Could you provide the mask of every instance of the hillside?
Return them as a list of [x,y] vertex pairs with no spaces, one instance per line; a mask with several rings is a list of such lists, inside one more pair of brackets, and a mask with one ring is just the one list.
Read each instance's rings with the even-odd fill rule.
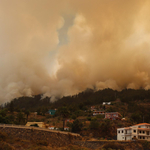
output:
[[[51,98],[49,97],[47,97],[42,99],[42,95],[36,95],[32,97],[20,97],[12,100],[13,104],[15,108],[26,109],[28,109],[32,111],[36,111],[39,108],[45,107],[46,108],[57,108],[61,107],[65,105],[67,106],[72,105],[77,105],[77,106],[81,105],[86,106],[102,104],[102,102],[112,102],[118,99],[122,102],[128,104],[134,102],[136,103],[137,101],[150,102],[150,90],[138,89],[139,90],[129,89],[125,89],[121,91],[111,90],[113,89],[107,89],[96,91],[95,91],[91,89],[87,89],[87,90],[76,95],[70,96],[65,96],[61,98],[58,98],[57,101],[53,102],[51,102]],[[10,105],[10,103],[6,103],[5,106],[7,109]]]
[[[41,121],[50,126],[54,126],[62,130],[63,124],[63,119],[71,119],[76,120],[77,124],[73,125],[72,123],[65,125],[70,127],[70,131],[79,133],[83,136],[86,136],[90,138],[94,137],[100,139],[116,139],[116,128],[128,126],[138,123],[145,122],[150,123],[150,108],[149,110],[150,102],[150,90],[145,90],[141,89],[137,90],[129,89],[125,89],[121,91],[115,91],[111,89],[100,90],[96,92],[90,89],[89,89],[77,95],[64,97],[52,103],[50,102],[50,98],[47,97],[41,100],[42,95],[38,95],[31,97],[21,97],[17,99],[12,100],[11,102],[6,104],[5,107],[0,110],[0,123],[15,124],[20,124],[24,125],[28,121]],[[118,112],[121,114],[121,118],[125,118],[125,121],[119,120],[110,120],[104,119],[104,115],[93,116],[93,112],[91,110],[91,106],[95,106],[96,110],[101,110],[107,112]],[[47,110],[57,108],[56,114],[53,116],[47,114]],[[111,102],[111,105],[102,105],[103,102]],[[73,126],[77,127],[78,125],[78,130],[75,130]],[[34,112],[38,112],[35,117]]]

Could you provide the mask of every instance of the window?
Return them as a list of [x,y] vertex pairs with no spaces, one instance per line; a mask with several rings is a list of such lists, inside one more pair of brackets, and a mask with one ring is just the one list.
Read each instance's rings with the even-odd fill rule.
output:
[[117,132],[120,133],[120,131]]
[[140,131],[139,131],[140,133],[142,132]]
[[140,138],[141,140],[141,135]]
[[124,137],[121,138],[124,139]]
[[134,130],[134,133],[136,133],[136,130]]
[[142,132],[145,133],[145,131]]
[[123,134],[123,129],[122,132]]
[[145,139],[145,137],[142,138]]

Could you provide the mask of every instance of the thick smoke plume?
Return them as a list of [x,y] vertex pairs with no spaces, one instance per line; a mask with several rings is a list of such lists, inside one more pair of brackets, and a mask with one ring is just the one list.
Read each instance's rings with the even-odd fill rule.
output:
[[0,103],[4,103],[16,97],[23,96],[30,96],[41,93],[45,96],[50,96],[54,99],[59,96],[75,94],[88,88],[94,88],[98,89],[111,88],[116,90],[120,90],[124,88],[130,88],[137,89],[139,88],[150,89],[150,17],[150,0],[132,0],[128,1],[122,0],[52,0],[15,0],[11,1],[5,0],[1,0],[0,3],[0,84]]

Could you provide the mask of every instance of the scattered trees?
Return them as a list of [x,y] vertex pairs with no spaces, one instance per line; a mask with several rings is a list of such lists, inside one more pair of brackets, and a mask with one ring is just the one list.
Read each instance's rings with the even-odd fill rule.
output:
[[57,115],[58,115],[62,117],[63,119],[63,129],[64,131],[65,123],[65,119],[69,117],[70,113],[67,107],[65,106],[60,108],[57,110],[56,116]]
[[72,132],[76,133],[80,132],[83,126],[83,124],[77,119],[73,122],[72,127]]

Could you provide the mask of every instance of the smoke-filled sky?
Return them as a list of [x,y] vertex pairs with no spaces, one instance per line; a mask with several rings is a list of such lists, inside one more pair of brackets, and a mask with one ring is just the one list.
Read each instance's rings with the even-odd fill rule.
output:
[[53,101],[57,97],[75,94],[89,88],[96,88],[97,90],[107,88],[111,88],[116,90],[120,90],[124,88],[132,88],[137,89],[139,88],[150,89],[150,0],[73,0],[0,0],[0,104],[11,100],[16,97],[25,96],[30,96],[43,93],[46,96],[51,96]]

